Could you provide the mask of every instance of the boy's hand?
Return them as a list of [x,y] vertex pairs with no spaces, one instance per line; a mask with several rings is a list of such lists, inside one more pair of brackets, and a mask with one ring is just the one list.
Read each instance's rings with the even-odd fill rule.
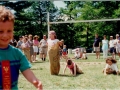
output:
[[38,90],[43,90],[42,84],[39,80],[35,80],[34,82],[33,80],[33,84],[37,89]]

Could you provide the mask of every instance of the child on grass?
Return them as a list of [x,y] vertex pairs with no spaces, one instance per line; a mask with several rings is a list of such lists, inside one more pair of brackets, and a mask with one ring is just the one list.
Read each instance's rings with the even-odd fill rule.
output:
[[74,58],[71,59],[80,59],[81,57],[80,58],[80,53],[79,49],[76,49],[75,51]]
[[104,75],[111,74],[115,74],[119,75],[119,71],[116,63],[117,63],[117,61],[111,57],[110,57],[106,59],[106,65],[103,71]]
[[75,63],[70,59],[68,59],[67,62],[66,66],[63,72],[65,75],[66,68],[69,68],[70,69],[70,73],[74,76],[76,76],[76,74],[83,74],[83,71],[79,68],[77,64]]
[[37,88],[39,89],[37,90],[42,90],[42,85],[41,81],[38,80],[30,69],[31,65],[30,63],[20,49],[14,47],[10,45],[9,44],[10,40],[13,38],[14,26],[14,16],[11,12],[10,10],[3,6],[0,6],[0,90],[2,89],[3,90],[18,90],[18,85],[17,87],[18,83],[19,71],[20,70],[26,79],[30,82]]

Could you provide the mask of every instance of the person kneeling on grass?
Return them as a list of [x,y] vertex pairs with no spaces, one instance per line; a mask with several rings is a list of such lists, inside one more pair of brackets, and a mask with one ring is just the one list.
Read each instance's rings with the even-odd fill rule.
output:
[[117,63],[117,61],[111,57],[110,57],[106,59],[106,65],[103,71],[104,75],[111,74],[115,74],[119,75],[119,72],[118,67],[116,63]]
[[74,76],[76,76],[76,74],[83,74],[83,71],[79,68],[77,64],[75,63],[70,59],[68,59],[67,62],[66,66],[63,72],[65,75],[65,73],[67,66],[70,70],[70,73]]

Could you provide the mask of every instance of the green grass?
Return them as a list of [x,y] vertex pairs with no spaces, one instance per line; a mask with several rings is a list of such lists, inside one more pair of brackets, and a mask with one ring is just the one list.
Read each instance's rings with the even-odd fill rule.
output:
[[[38,78],[39,79],[40,79],[43,85],[43,89],[46,90],[55,90],[59,89],[61,90],[65,89],[66,90],[70,89],[87,90],[85,89],[90,90],[96,89],[103,90],[120,90],[120,76],[113,75],[109,75],[105,76],[103,75],[102,71],[105,65],[105,60],[101,59],[95,59],[95,56],[93,55],[88,55],[88,60],[74,60],[82,69],[84,73],[84,74],[79,75],[74,77],[69,74],[69,70],[67,68],[65,76],[64,74],[63,76],[63,70],[65,66],[65,60],[62,60],[60,61],[61,65],[60,71],[58,76],[52,75],[50,75],[49,62],[48,60],[44,62],[43,63],[40,59],[38,62],[34,63],[32,63],[32,67],[31,69]],[[22,74],[20,74],[19,81],[18,85],[20,90],[36,90],[36,88],[25,79]],[[118,67],[120,67],[120,63],[118,60]],[[73,57],[73,55],[70,55],[70,57]]]

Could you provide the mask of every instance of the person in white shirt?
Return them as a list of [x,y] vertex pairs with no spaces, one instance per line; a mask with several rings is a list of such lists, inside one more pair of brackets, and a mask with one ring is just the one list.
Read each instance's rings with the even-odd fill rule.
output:
[[116,63],[117,63],[117,61],[111,57],[110,57],[106,59],[106,65],[103,71],[104,75],[111,74],[115,74],[119,75],[119,71],[118,67]]
[[79,59],[80,57],[80,52],[77,50],[76,49],[75,55],[74,55],[76,59]]
[[48,46],[48,57],[50,64],[50,71],[51,75],[58,75],[60,70],[60,59],[59,48],[63,43],[57,39],[57,37],[55,31],[54,32],[53,30],[49,32],[49,39],[47,40]]
[[115,44],[118,42],[119,38],[119,34],[116,34]]
[[112,55],[113,58],[115,58],[115,51],[116,51],[114,46],[114,42],[115,42],[112,35],[111,37],[110,35],[109,47],[110,51],[109,51]]
[[120,60],[120,38],[116,44],[116,51],[119,57],[119,62]]
[[106,39],[106,35],[103,36],[104,39],[102,41],[102,45],[103,55],[103,59],[106,59],[108,55],[108,40]]
[[74,58],[71,59],[80,59],[81,57],[80,56],[80,52],[78,48],[75,49]]

